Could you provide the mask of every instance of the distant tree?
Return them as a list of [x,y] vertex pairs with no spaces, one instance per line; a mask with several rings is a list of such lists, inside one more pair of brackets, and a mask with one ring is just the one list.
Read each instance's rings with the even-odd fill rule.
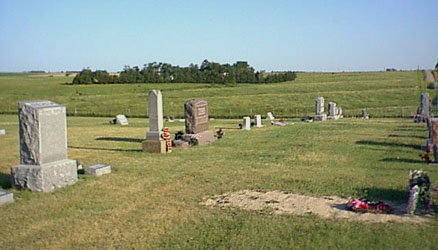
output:
[[273,72],[266,74],[263,72],[256,71],[245,61],[238,61],[232,65],[228,64],[221,64],[209,61],[206,59],[202,61],[201,65],[191,64],[187,67],[174,66],[168,63],[154,62],[144,64],[142,70],[137,66],[131,67],[126,65],[123,70],[119,75],[109,75],[105,70],[98,70],[93,72],[89,69],[85,69],[78,73],[73,80],[73,84],[83,84],[118,83],[162,83],[181,82],[204,83],[219,83],[223,84],[230,83],[268,83],[289,81],[293,81],[296,77],[295,72]]

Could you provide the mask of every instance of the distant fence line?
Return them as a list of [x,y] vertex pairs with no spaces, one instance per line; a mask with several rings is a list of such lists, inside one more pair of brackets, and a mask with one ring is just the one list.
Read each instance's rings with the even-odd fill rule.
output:
[[[209,116],[211,117],[223,119],[239,119],[245,116],[252,116],[258,114],[265,116],[267,112],[272,112],[276,118],[300,118],[306,116],[314,116],[313,108],[284,108],[274,107],[270,108],[266,107],[260,108],[240,108],[236,107],[230,108],[217,108],[209,107]],[[138,109],[109,107],[107,108],[84,108],[75,107],[71,108],[67,108],[67,116],[90,117],[113,117],[118,114],[124,114],[129,117],[138,118],[148,118],[147,108],[140,111]],[[406,118],[413,117],[416,113],[416,107],[378,107],[376,108],[366,108],[367,113],[370,117],[381,118]],[[361,115],[361,108],[356,108],[354,109],[343,109],[343,115],[346,117],[356,117]],[[172,116],[176,118],[183,118],[182,111],[173,113],[165,111],[164,116]],[[0,111],[0,114],[17,114],[19,109],[15,108],[14,110],[10,109],[4,111]]]

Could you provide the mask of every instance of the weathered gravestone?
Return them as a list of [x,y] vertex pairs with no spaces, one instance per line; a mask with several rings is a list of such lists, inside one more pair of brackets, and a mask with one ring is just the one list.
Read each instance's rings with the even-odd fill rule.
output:
[[368,119],[369,117],[367,114],[366,109],[362,109],[361,114],[362,112],[361,117],[363,119]]
[[105,174],[110,174],[111,172],[111,166],[106,164],[94,164],[96,165],[86,166],[84,168],[84,173],[87,175],[97,176],[101,176]]
[[324,114],[324,98],[322,97],[317,97],[315,100],[315,112],[314,121],[325,121],[327,118],[327,114]]
[[243,121],[242,128],[244,130],[250,130],[251,128],[251,124],[250,117],[243,117]]
[[428,141],[428,148],[432,153],[433,151],[434,158],[434,162],[432,163],[437,164],[438,162],[438,118],[429,118],[430,125],[429,125],[431,130],[429,133],[431,134],[431,138]]
[[121,114],[120,114],[116,116],[116,123],[121,125],[124,126],[128,125],[129,124],[127,119],[125,115]]
[[435,79],[434,72],[431,70],[425,70],[425,75],[424,80],[427,82],[433,82],[437,81]]
[[14,201],[13,195],[14,194],[7,191],[3,190],[0,189],[0,205],[2,205],[6,203],[9,203]]
[[4,129],[0,129],[0,135],[5,135],[6,134],[6,130]]
[[427,117],[431,116],[430,115],[431,109],[431,104],[429,99],[429,95],[427,92],[423,92],[420,97],[420,104],[419,113],[417,117],[417,122],[426,122]]
[[334,102],[328,102],[328,114],[327,119],[331,119],[336,120],[340,119],[342,114],[342,109],[339,107],[336,106],[338,105]]
[[208,114],[208,103],[203,100],[191,100],[184,103],[185,125],[185,129],[186,133],[185,138],[186,141],[195,140],[197,141],[197,145],[204,145],[213,142],[217,140],[214,136],[213,132],[208,130],[208,123],[209,119]]
[[256,128],[260,128],[263,127],[261,119],[261,115],[255,115],[254,118],[255,122],[255,126]]
[[77,182],[77,165],[75,160],[67,159],[67,134],[66,111],[65,107],[47,100],[40,100],[38,101],[28,101],[20,102],[18,114],[19,118],[20,156],[20,165],[13,166],[11,170],[12,180],[12,185],[17,188],[29,189],[35,191],[49,192],[59,188],[71,185]]
[[267,115],[266,119],[272,122],[276,119],[275,118],[271,112],[268,112]]
[[162,99],[162,95],[160,90],[151,90],[148,95],[149,125],[149,131],[146,135],[146,139],[142,143],[142,148],[144,152],[159,153],[166,153],[166,141],[162,138],[163,128],[163,114]]

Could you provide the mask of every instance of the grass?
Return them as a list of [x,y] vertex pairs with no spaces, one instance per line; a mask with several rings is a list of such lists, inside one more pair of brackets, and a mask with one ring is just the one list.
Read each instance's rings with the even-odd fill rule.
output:
[[[0,113],[9,114],[17,112],[17,103],[22,100],[37,99],[48,99],[66,105],[69,114],[85,116],[114,116],[120,112],[132,117],[147,117],[147,92],[152,89],[162,89],[165,115],[183,117],[183,103],[190,99],[204,99],[209,102],[210,116],[218,118],[240,118],[246,115],[260,114],[264,115],[268,112],[273,112],[275,116],[288,117],[297,117],[314,114],[314,99],[318,96],[324,96],[326,101],[333,101],[343,108],[344,114],[351,116],[360,115],[361,108],[367,108],[369,114],[374,117],[407,117],[415,113],[418,105],[420,92],[425,91],[426,83],[422,81],[423,73],[415,71],[403,72],[368,72],[346,73],[298,73],[296,80],[292,82],[269,84],[241,84],[233,86],[214,84],[192,84],[188,83],[176,84],[127,84],[70,86],[62,83],[71,82],[73,76],[42,74],[0,74]],[[433,92],[429,90],[432,97]]]
[[[46,194],[11,189],[9,179],[10,167],[18,163],[18,123],[16,115],[0,115],[0,127],[6,129],[8,134],[0,138],[0,186],[15,193],[16,202],[0,207],[0,246],[4,249],[32,248],[37,249],[200,249],[291,249],[298,248],[319,249],[323,248],[350,249],[414,249],[419,246],[429,249],[437,248],[438,217],[432,217],[429,225],[395,224],[368,224],[343,220],[326,220],[313,216],[273,215],[268,212],[250,212],[237,210],[208,208],[199,204],[203,197],[243,189],[280,190],[315,196],[333,195],[342,196],[365,196],[372,199],[407,200],[408,169],[423,169],[429,172],[432,182],[438,181],[438,169],[419,160],[420,146],[425,144],[426,124],[417,124],[408,119],[374,119],[368,120],[346,119],[321,123],[300,123],[286,127],[269,126],[251,131],[227,130],[223,139],[211,145],[186,149],[176,148],[171,154],[160,155],[141,152],[141,141],[147,131],[147,119],[131,118],[129,127],[110,126],[107,118],[68,117],[69,158],[78,159],[84,164],[109,163],[114,173],[100,177],[80,176],[78,184]],[[215,120],[210,122],[210,129],[217,127],[236,127],[240,120]],[[183,129],[183,123],[166,123],[173,132]]]

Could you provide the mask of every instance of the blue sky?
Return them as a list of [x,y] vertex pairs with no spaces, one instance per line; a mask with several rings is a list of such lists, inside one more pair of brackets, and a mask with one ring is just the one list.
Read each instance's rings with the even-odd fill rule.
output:
[[120,71],[124,65],[141,66],[146,63],[156,61],[185,66],[191,63],[199,64],[205,59],[222,63],[230,63],[240,60],[245,60],[258,70],[353,71],[383,70],[386,66],[401,69],[432,68],[438,60],[438,1],[389,0],[345,1],[200,1],[94,1],[0,0],[0,71],[45,70],[49,71],[78,70],[87,67],[112,71]]

